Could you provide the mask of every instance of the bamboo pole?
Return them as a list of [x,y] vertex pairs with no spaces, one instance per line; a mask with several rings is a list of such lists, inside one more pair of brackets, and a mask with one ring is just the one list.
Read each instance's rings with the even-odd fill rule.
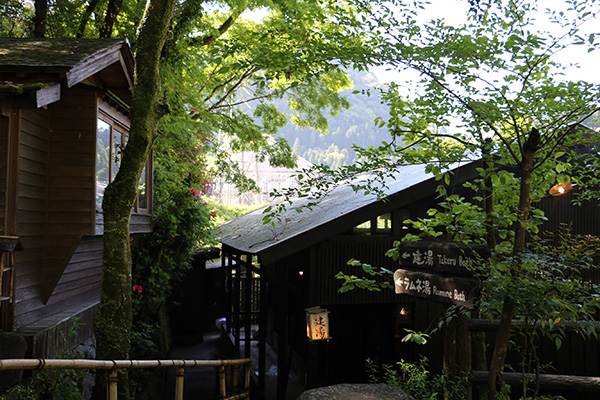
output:
[[251,371],[251,367],[248,363],[245,368],[245,372],[244,389],[246,391],[248,391],[250,387]]
[[184,368],[180,367],[177,368],[176,377],[175,399],[176,400],[183,400],[183,396],[184,374]]
[[[249,398],[250,369],[251,361],[250,357],[245,359],[221,360],[98,360],[76,359],[0,359],[0,370],[49,369],[100,369],[111,370],[109,377],[109,384],[107,390],[107,396],[109,400],[117,400],[117,376],[118,370],[127,369],[177,367],[176,388],[176,400],[183,400],[183,390],[184,368],[205,367],[217,367],[219,375],[220,398],[229,400]],[[245,381],[245,393],[228,398],[227,395],[226,368],[230,371],[233,366],[237,374],[241,365],[245,365],[246,376]],[[237,375],[235,379],[236,385],[238,381]]]
[[109,386],[108,390],[109,390],[108,396],[109,400],[117,400],[118,398],[118,386],[117,388],[118,379],[117,374],[118,376],[118,370],[115,369],[110,372],[109,379]]
[[245,359],[225,360],[98,360],[76,359],[0,359],[0,370],[35,369],[131,369],[146,368],[169,367],[183,367],[187,368],[202,367],[214,367],[250,364],[252,359],[246,358]]
[[239,370],[239,365],[235,365],[234,367],[233,365],[233,379],[232,386],[235,388],[239,387],[238,386],[239,378],[238,380]]
[[225,399],[227,395],[226,390],[226,381],[225,366],[220,366],[218,369],[219,375],[220,391],[220,395],[222,399]]

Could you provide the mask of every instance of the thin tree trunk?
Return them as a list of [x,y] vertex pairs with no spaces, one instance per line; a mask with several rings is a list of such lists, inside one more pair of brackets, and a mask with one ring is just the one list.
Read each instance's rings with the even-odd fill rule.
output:
[[[513,254],[518,255],[525,247],[525,241],[527,232],[526,227],[531,208],[531,186],[533,174],[534,157],[539,147],[540,137],[539,131],[533,127],[531,132],[523,149],[523,156],[520,168],[522,174],[520,182],[520,195],[517,224],[515,228],[515,240],[513,250]],[[502,384],[501,376],[510,339],[511,322],[513,318],[516,307],[515,301],[507,293],[504,302],[494,350],[489,371],[490,373],[488,383],[488,395],[489,399],[494,399],[497,391],[497,383],[499,378]],[[513,273],[519,273],[520,265],[516,264]]]
[[[492,178],[492,170],[494,167],[491,154],[492,150],[492,140],[486,139],[483,143],[482,149],[483,161],[482,166],[485,174],[484,179],[484,188],[483,192],[485,214],[486,242],[490,249],[494,249],[496,245],[496,232],[492,218],[492,214],[494,210],[493,187]],[[473,366],[473,370],[487,370],[488,364],[486,354],[486,336],[485,332],[474,332],[471,334],[472,340]],[[487,388],[485,383],[476,384],[477,400],[488,400]],[[479,314],[478,309],[475,313]]]
[[[157,134],[157,125],[165,109],[159,106],[160,91],[159,61],[177,0],[149,0],[147,5],[143,22],[138,32],[135,66],[134,92],[131,109],[131,128],[127,145],[124,150],[118,174],[105,190],[103,203],[104,219],[104,246],[102,292],[100,306],[94,321],[98,359],[127,359],[129,354],[132,313],[131,296],[132,291],[130,241],[129,224],[132,210],[137,194],[138,183]],[[93,398],[102,400],[106,395],[106,378],[98,376]],[[119,384],[119,399],[131,399],[126,375],[122,375]]]
[[91,0],[86,9],[81,19],[77,34],[76,36],[81,39],[84,35],[87,24],[91,15],[94,11],[100,0]]
[[46,30],[47,8],[48,10],[47,4],[47,0],[35,0],[35,13],[33,35],[36,38],[44,38]]
[[[104,22],[100,31],[99,38],[110,38],[112,35],[112,31],[118,15],[121,9],[124,0],[109,0],[106,15],[104,19]],[[166,22],[170,25],[170,21]]]

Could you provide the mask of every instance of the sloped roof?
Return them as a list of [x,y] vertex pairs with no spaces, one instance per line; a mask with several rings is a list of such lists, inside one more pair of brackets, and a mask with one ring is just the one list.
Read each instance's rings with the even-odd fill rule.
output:
[[[387,196],[387,201],[379,201],[375,194],[366,195],[361,192],[355,192],[350,185],[337,186],[319,201],[318,205],[309,210],[303,207],[309,201],[305,199],[296,199],[279,217],[274,226],[263,224],[264,211],[267,206],[253,211],[228,222],[217,228],[217,236],[221,243],[242,252],[260,255],[262,262],[267,263],[275,261],[331,237],[344,232],[363,222],[382,214],[408,205],[434,193],[438,183],[432,174],[425,173],[425,165],[403,166],[393,178],[385,182],[386,187],[380,186]],[[458,173],[459,180],[463,182],[476,176],[477,161],[470,161],[454,165],[450,168]]]
[[130,104],[133,86],[133,57],[128,42],[123,39],[77,39],[73,38],[55,39],[32,39],[0,38],[0,83],[5,87],[17,89],[31,85],[34,91],[57,84],[64,85],[70,87],[87,80],[90,84],[109,89],[127,104]]

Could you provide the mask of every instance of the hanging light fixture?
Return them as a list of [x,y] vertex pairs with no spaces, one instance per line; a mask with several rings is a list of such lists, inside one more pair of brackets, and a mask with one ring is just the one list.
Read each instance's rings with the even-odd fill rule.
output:
[[319,307],[312,307],[306,309],[307,336],[310,341],[323,340],[330,340],[331,338],[329,332],[329,317],[328,319],[329,311]]
[[553,196],[559,196],[568,192],[573,189],[573,184],[569,182],[567,182],[567,183],[554,185],[549,191],[549,194]]

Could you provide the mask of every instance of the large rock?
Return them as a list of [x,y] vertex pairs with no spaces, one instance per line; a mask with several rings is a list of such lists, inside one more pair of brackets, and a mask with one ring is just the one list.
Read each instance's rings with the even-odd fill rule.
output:
[[386,400],[412,400],[414,399],[398,387],[394,387],[384,384],[339,384],[331,386],[313,389],[306,391],[299,396],[297,400]]

